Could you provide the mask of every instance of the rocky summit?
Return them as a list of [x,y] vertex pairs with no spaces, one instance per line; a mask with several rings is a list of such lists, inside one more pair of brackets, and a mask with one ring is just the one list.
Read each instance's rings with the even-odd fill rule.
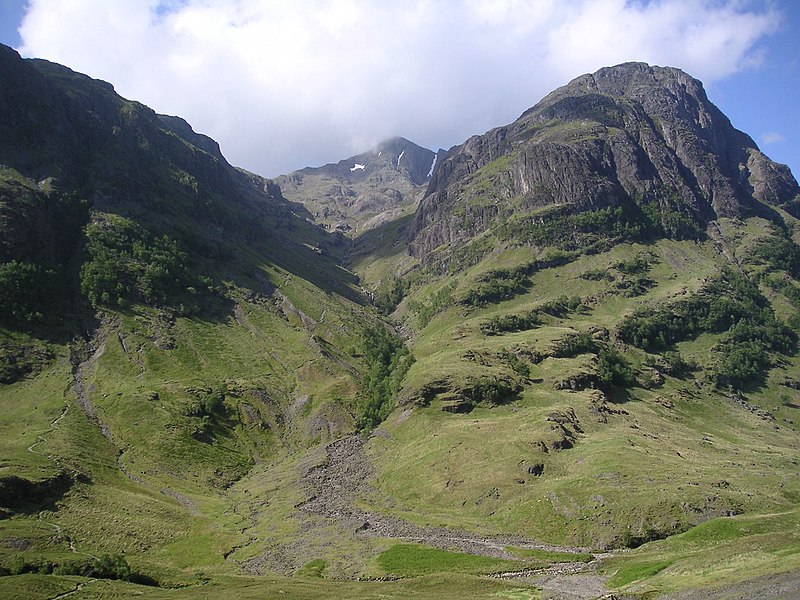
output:
[[[765,205],[796,210],[797,183],[787,167],[768,160],[750,137],[732,127],[729,120],[708,99],[701,83],[678,69],[627,63],[579,77],[553,92],[511,124],[472,138],[451,150],[435,172],[415,219],[412,251],[421,258],[443,244],[458,246],[502,223],[550,208],[549,215],[571,211],[594,211],[610,207],[635,208],[649,202],[657,203],[662,214],[661,223],[670,235],[679,233],[681,219],[670,219],[670,214],[683,217],[702,227],[715,218],[764,214]],[[465,209],[469,218],[460,218]]]
[[307,598],[532,599],[796,597],[800,594],[800,429],[800,194],[789,168],[772,162],[709,101],[700,82],[676,69],[628,63],[582,76],[548,95],[514,122],[437,153],[397,137],[345,160],[268,179],[230,165],[218,143],[184,121],[119,96],[110,84],[0,46],[0,598]]
[[312,213],[315,220],[333,231],[356,233],[379,226],[413,211],[433,173],[436,164],[443,152],[435,153],[403,138],[394,138],[381,143],[369,151],[332,164],[316,167],[309,167],[278,177],[276,181],[288,198],[303,203]]

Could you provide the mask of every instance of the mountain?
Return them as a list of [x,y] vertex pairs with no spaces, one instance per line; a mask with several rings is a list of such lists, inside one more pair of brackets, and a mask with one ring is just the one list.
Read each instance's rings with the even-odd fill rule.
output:
[[392,138],[381,143],[369,151],[332,164],[316,167],[308,167],[275,179],[287,197],[306,206],[316,221],[331,231],[347,232],[351,230],[355,233],[372,228],[413,211],[443,151],[435,153],[403,138]]
[[683,236],[696,225],[702,228],[716,218],[766,214],[770,206],[787,208],[797,216],[796,205],[792,204],[798,193],[797,183],[787,167],[768,160],[749,136],[733,128],[728,119],[708,99],[700,82],[679,70],[630,62],[579,77],[553,92],[511,124],[474,137],[451,150],[434,175],[414,220],[412,254],[426,260],[433,249],[445,244],[454,249],[487,232],[514,239],[536,236],[535,227],[568,214],[619,207],[631,218],[650,204],[658,211],[658,228],[670,236]]
[[683,597],[790,597],[800,588],[800,482],[796,476],[800,395],[800,257],[797,183],[786,168],[771,162],[708,101],[699,82],[678,70],[628,63],[580,77],[547,97],[517,120],[437,155],[399,137],[351,159],[269,180],[230,165],[218,144],[185,121],[118,96],[111,85],[0,46],[0,597],[93,597],[514,598]]

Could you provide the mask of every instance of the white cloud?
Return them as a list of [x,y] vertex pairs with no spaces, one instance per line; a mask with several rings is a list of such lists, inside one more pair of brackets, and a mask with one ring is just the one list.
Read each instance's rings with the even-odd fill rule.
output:
[[582,73],[632,59],[680,67],[709,83],[759,62],[758,42],[777,28],[779,15],[764,5],[759,8],[738,0],[381,0],[215,0],[32,0],[21,30],[24,54],[51,59],[113,83],[122,95],[142,101],[159,112],[183,115],[196,129],[217,139],[231,162],[268,175],[348,157],[389,136],[402,135],[427,147],[448,146],[515,118],[553,88]]
[[760,137],[762,145],[771,145],[780,143],[784,141],[785,137],[781,133],[775,132],[766,132]]

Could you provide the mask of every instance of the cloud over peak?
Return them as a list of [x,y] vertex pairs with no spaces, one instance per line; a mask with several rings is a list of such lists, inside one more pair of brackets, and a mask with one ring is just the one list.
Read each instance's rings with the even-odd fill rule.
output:
[[585,72],[632,59],[679,67],[707,82],[723,78],[760,61],[758,42],[777,28],[780,15],[766,5],[720,0],[577,0],[570,2],[551,0],[305,0],[301,3],[275,0],[32,0],[21,30],[23,54],[50,59],[111,82],[123,96],[143,101],[159,112],[184,116],[196,129],[217,138],[230,161],[268,176],[346,157],[395,134],[429,147],[448,146],[513,119],[552,89]]

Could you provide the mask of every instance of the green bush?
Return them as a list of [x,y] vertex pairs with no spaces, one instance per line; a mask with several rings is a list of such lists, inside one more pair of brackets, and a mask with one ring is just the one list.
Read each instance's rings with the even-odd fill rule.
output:
[[188,273],[184,263],[187,257],[179,248],[177,242],[166,235],[157,237],[129,219],[112,217],[90,223],[85,230],[88,259],[82,266],[80,276],[80,289],[94,307],[122,305],[138,301],[153,304],[166,304],[187,287]]
[[19,575],[28,573],[43,574],[51,574],[63,576],[76,576],[115,580],[121,580],[144,585],[157,586],[158,582],[152,578],[132,570],[124,556],[105,554],[98,558],[91,557],[84,559],[59,563],[39,558],[31,560],[17,555],[13,558],[9,567],[0,568],[0,575]]
[[484,306],[489,303],[494,303],[510,299],[530,289],[531,283],[529,278],[527,264],[513,269],[500,269],[488,271],[479,278],[477,285],[468,291],[462,300],[464,304],[475,306]]
[[427,326],[436,315],[450,306],[453,302],[452,294],[456,286],[456,282],[452,282],[431,295],[426,302],[413,301],[409,303],[409,308],[416,314],[418,325],[420,328]]
[[410,287],[407,281],[399,278],[392,278],[377,289],[375,293],[373,303],[383,315],[387,315],[394,311],[406,295]]
[[599,382],[599,387],[607,389],[613,385],[621,387],[628,387],[636,384],[636,377],[633,370],[624,359],[621,354],[610,348],[602,348],[598,353],[597,373]]
[[572,358],[581,354],[588,353],[595,353],[599,351],[598,345],[589,333],[583,332],[581,333],[569,334],[558,340],[554,344],[550,354],[556,358]]
[[752,253],[752,258],[768,266],[770,270],[782,270],[788,272],[794,279],[800,279],[800,247],[791,238],[786,235],[774,235],[758,244],[754,249]]
[[712,374],[719,386],[741,387],[749,383],[763,382],[767,369],[772,363],[770,352],[792,354],[796,351],[797,335],[791,328],[778,322],[766,299],[755,284],[742,274],[726,269],[689,299],[654,308],[643,308],[624,318],[619,326],[619,334],[624,341],[647,350],[666,349],[676,343],[702,333],[725,333],[722,341],[713,349],[721,358]]
[[415,360],[400,338],[391,334],[380,324],[363,329],[362,338],[362,347],[367,369],[362,380],[362,397],[357,416],[357,423],[361,429],[372,429],[386,419],[394,407],[395,398],[406,373]]
[[9,325],[13,326],[22,323],[28,324],[42,321],[54,303],[54,299],[63,293],[59,288],[57,277],[53,271],[29,262],[11,261],[0,265],[0,320]]

